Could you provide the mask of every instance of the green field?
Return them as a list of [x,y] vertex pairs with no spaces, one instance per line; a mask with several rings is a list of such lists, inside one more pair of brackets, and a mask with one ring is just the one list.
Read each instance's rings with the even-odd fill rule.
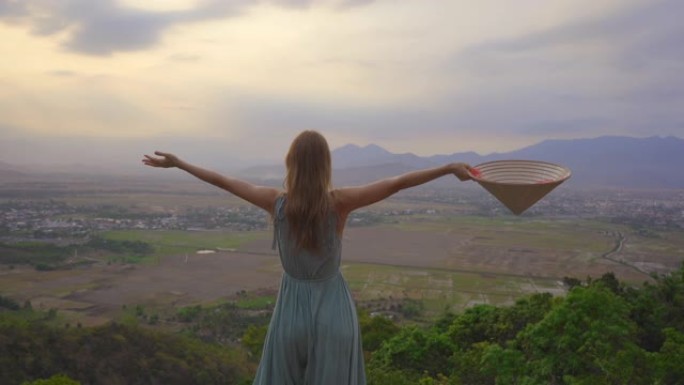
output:
[[383,299],[399,300],[406,298],[422,301],[425,305],[425,311],[430,315],[435,315],[445,309],[457,311],[479,303],[486,303],[495,305],[510,304],[520,297],[530,293],[548,291],[559,295],[565,291],[560,282],[550,279],[496,274],[459,272],[442,269],[419,268],[360,263],[343,264],[342,271],[356,297],[360,301]]
[[208,250],[227,249],[239,249],[244,245],[250,242],[261,239],[266,239],[271,236],[271,232],[247,232],[225,231],[192,231],[170,230],[116,230],[112,231],[107,231],[100,234],[104,239],[135,241],[146,242],[154,247],[154,256],[159,257],[189,253],[194,253],[199,250],[210,249]]
[[255,295],[248,293],[244,297],[240,297],[236,302],[236,307],[243,309],[262,309],[270,307],[275,305],[276,297],[271,295]]

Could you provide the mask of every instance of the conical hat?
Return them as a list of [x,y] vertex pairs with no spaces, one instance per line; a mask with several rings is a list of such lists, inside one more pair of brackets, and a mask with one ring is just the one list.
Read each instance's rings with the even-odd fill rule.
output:
[[562,166],[547,162],[524,160],[502,160],[483,163],[474,167],[469,173],[472,179],[478,183],[488,191],[515,214],[519,215],[538,201],[571,176],[570,170]]

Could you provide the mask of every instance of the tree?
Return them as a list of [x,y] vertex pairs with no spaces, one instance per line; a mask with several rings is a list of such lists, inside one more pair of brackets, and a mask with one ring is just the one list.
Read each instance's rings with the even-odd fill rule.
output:
[[370,317],[366,311],[360,311],[358,313],[361,332],[363,349],[368,352],[373,352],[380,348],[381,345],[399,332],[400,328],[391,320],[383,316]]
[[576,287],[568,295],[566,299],[553,309],[538,323],[529,325],[504,352],[490,351],[488,366],[495,369],[497,376],[511,378],[521,375],[519,368],[514,368],[497,366],[495,359],[505,354],[515,360],[519,360],[511,350],[520,350],[526,359],[522,376],[527,383],[534,384],[554,383],[561,384],[636,384],[647,383],[646,378],[649,371],[646,352],[637,345],[636,325],[629,318],[629,308],[627,302],[599,283],[586,288]]
[[382,367],[388,369],[395,368],[413,372],[417,374],[426,373],[432,376],[450,371],[449,360],[454,351],[454,346],[447,336],[437,332],[433,329],[424,330],[414,326],[407,326],[392,338],[384,343],[381,348],[374,353],[371,360],[371,365],[375,367]]
[[664,330],[665,340],[659,353],[654,355],[655,363],[657,370],[658,383],[664,385],[674,385],[681,384],[682,379],[684,379],[684,334],[673,328],[668,328]]

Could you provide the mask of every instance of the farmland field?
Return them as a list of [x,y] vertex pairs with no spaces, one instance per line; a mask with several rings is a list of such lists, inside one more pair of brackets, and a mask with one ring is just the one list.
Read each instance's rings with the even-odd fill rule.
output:
[[[677,266],[684,258],[684,236],[679,232],[662,232],[644,237],[623,226],[591,220],[407,215],[374,226],[350,227],[345,231],[342,269],[357,301],[413,299],[422,301],[428,314],[434,314],[445,309],[459,310],[478,303],[507,304],[528,293],[547,291],[557,295],[564,293],[562,280],[566,275],[583,279],[613,271],[620,279],[637,284],[650,278],[640,267],[649,267],[653,271],[666,271]],[[36,307],[57,309],[67,318],[90,324],[97,324],[119,316],[126,305],[141,304],[150,308],[161,309],[235,299],[238,292],[267,292],[250,300],[265,304],[274,296],[282,273],[277,255],[270,247],[272,233],[268,231],[189,231],[117,230],[100,233],[105,239],[143,241],[155,247],[154,256],[139,264],[97,263],[75,269],[38,272],[27,267],[3,268],[0,272],[0,292],[20,300],[30,300]],[[625,234],[624,247],[610,259],[602,257],[616,246],[618,233]],[[201,250],[215,250],[214,254],[197,254]],[[243,307],[254,306],[250,301],[244,301]]]
[[[10,212],[26,212],[26,219],[7,219],[1,253],[15,245],[30,245],[32,232],[28,227],[7,230],[17,222],[32,223],[39,228],[47,220],[58,226],[53,233],[39,232],[64,260],[61,268],[40,271],[27,264],[0,264],[0,294],[45,309],[56,308],[64,318],[92,325],[125,315],[124,307],[141,305],[159,312],[184,306],[234,301],[243,309],[257,308],[273,301],[282,273],[277,253],[271,249],[272,231],[268,216],[235,197],[189,179],[150,182],[146,179],[92,181],[86,178],[48,182],[24,182],[0,187],[0,202]],[[670,272],[684,262],[684,231],[681,226],[657,227],[619,219],[622,208],[611,218],[592,219],[596,195],[560,191],[538,205],[552,209],[553,215],[538,211],[518,217],[500,213],[500,205],[478,189],[465,189],[457,191],[417,189],[413,195],[402,193],[351,215],[344,233],[342,271],[360,305],[381,301],[419,300],[428,317],[446,309],[458,311],[478,303],[507,304],[530,292],[564,293],[563,277],[583,279],[613,272],[621,280],[636,285],[651,279],[650,274]],[[108,250],[89,250],[87,239],[94,237]],[[82,233],[69,233],[69,225],[76,229],[85,222],[92,225]],[[640,193],[635,193],[633,203],[651,205]],[[581,202],[586,202],[583,216],[574,215]],[[563,211],[570,201],[571,211]],[[139,254],[130,250],[149,250]]]
[[241,232],[217,231],[192,231],[170,230],[165,231],[147,230],[114,230],[101,233],[101,236],[107,239],[119,240],[140,241],[148,243],[153,245],[155,250],[154,257],[161,257],[171,255],[178,255],[186,253],[194,253],[199,250],[204,249],[232,250],[254,240],[263,238],[265,234],[261,232]]

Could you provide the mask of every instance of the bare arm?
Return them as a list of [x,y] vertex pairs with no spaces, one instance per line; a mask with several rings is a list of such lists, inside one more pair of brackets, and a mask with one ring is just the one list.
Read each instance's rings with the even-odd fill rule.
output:
[[163,158],[156,158],[146,155],[142,162],[148,166],[165,168],[176,167],[185,171],[201,180],[216,186],[229,192],[273,214],[275,201],[276,198],[280,192],[278,189],[253,185],[254,184],[235,178],[228,177],[212,171],[191,164],[180,159],[172,154],[156,151],[155,154]]
[[468,170],[472,168],[464,163],[452,163],[443,166],[410,172],[405,174],[380,180],[363,186],[344,188],[339,189],[335,191],[335,195],[338,211],[341,217],[345,218],[351,212],[357,209],[380,201],[392,195],[401,190],[423,184],[445,175],[452,174],[459,178],[462,181],[469,180]]

